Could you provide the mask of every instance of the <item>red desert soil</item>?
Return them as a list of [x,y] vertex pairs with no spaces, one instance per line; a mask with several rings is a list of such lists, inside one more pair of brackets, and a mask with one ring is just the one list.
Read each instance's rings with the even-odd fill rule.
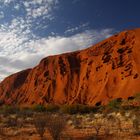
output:
[[87,49],[80,51],[47,57],[42,60],[36,67],[16,73],[10,76],[3,80],[0,84],[0,99],[6,103],[11,104],[25,105],[40,104],[46,104],[50,103],[55,104],[61,104],[70,103],[68,104],[79,103],[93,105],[100,102],[103,104],[105,104],[112,99],[117,98],[126,98],[140,92],[140,29],[135,29],[122,32],[107,39]]

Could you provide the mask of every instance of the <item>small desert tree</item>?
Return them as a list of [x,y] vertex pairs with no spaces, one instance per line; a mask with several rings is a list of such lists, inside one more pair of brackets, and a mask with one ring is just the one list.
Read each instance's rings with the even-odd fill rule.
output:
[[65,117],[63,116],[51,116],[48,123],[49,123],[48,128],[48,130],[53,139],[54,140],[60,140],[61,135],[66,125],[66,121],[67,122]]
[[132,122],[133,124],[134,134],[139,135],[140,135],[140,121],[139,117],[140,119],[139,115],[140,117],[140,112],[139,111],[134,113],[134,117]]
[[93,129],[94,127],[96,134],[96,138],[98,136],[101,129],[103,125],[103,121],[102,123],[101,119],[94,118],[93,125]]
[[0,126],[0,137],[3,138],[6,136],[6,128],[2,126]]
[[77,130],[78,129],[79,129],[81,125],[82,119],[81,118],[77,118],[75,115],[72,119],[73,124]]
[[33,121],[34,126],[35,126],[37,132],[41,138],[42,139],[43,139],[46,128],[47,128],[48,122],[50,120],[50,116],[49,115],[45,115],[41,114],[40,115],[34,116]]
[[104,123],[103,128],[105,136],[111,135],[110,134],[111,128],[111,124],[107,118],[106,116],[103,120]]

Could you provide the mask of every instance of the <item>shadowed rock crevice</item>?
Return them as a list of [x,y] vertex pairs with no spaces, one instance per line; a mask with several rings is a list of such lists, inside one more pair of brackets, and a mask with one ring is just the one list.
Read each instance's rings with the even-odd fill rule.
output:
[[13,89],[15,89],[19,87],[23,84],[24,84],[25,81],[30,71],[31,70],[25,70],[23,71],[18,74],[17,75],[14,81],[13,85]]
[[68,56],[68,60],[71,72],[72,74],[73,72],[79,74],[80,72],[80,59],[76,57],[75,53],[74,55],[70,55]]
[[66,66],[62,58],[63,57],[59,57],[59,63],[58,61],[60,69],[60,73],[63,77],[66,73]]

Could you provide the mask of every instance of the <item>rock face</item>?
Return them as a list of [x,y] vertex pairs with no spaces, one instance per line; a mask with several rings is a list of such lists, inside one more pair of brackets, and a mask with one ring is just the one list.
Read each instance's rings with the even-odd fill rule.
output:
[[122,32],[107,39],[89,48],[84,50],[60,55],[50,56],[42,60],[37,66],[32,69],[25,70],[15,74],[11,75],[1,82],[0,87],[0,99],[9,104],[27,105],[38,104],[46,104],[50,103],[55,104],[67,104],[79,103],[83,104],[94,105],[99,102],[105,104],[109,101],[115,98],[126,98],[140,92],[140,29],[131,30]]

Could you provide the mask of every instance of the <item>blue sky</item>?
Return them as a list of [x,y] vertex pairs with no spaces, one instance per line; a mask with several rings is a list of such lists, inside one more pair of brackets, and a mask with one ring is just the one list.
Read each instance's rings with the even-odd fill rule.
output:
[[69,52],[86,48],[108,37],[117,32],[127,29],[138,28],[140,24],[140,0],[0,0],[0,78],[1,80],[5,77],[13,73],[27,68],[32,67],[39,63],[41,59],[49,55],[60,54],[65,52]]

